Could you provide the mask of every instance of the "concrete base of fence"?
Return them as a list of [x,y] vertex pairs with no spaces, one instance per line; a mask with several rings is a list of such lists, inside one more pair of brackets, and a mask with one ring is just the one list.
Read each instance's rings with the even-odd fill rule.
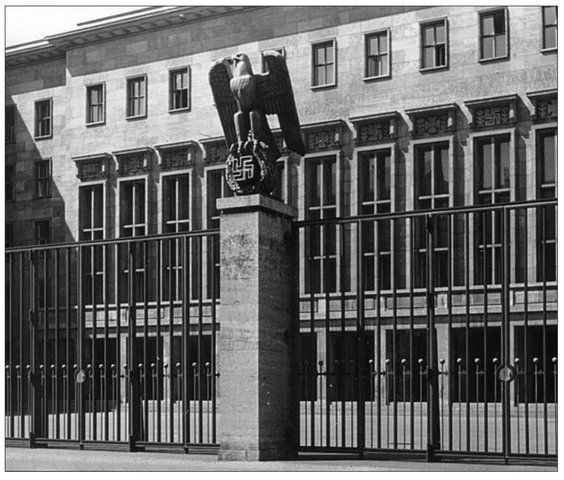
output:
[[222,211],[220,231],[221,306],[219,310],[220,331],[218,335],[219,377],[218,393],[221,404],[221,422],[218,426],[220,449],[218,455],[219,460],[257,461],[291,458],[295,453],[293,423],[291,419],[291,355],[288,341],[291,324],[292,288],[291,219],[295,214],[294,209],[278,201],[259,195],[219,199],[216,206]]

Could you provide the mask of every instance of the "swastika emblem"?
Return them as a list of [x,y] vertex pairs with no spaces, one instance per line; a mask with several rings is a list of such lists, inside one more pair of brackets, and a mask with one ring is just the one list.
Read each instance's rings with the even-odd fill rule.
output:
[[243,156],[233,158],[232,168],[233,180],[239,182],[239,181],[252,180],[255,174],[255,169],[252,155],[241,155]]

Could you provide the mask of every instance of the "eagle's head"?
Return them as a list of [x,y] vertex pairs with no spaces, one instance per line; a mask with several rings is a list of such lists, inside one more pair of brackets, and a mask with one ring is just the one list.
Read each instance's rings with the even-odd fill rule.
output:
[[248,75],[253,75],[252,67],[248,55],[242,53],[238,53],[226,59],[227,62],[231,68],[234,76],[236,77]]

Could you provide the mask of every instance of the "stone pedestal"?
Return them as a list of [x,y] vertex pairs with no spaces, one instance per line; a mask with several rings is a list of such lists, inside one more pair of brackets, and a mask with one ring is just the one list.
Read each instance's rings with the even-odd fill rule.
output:
[[271,460],[289,458],[295,455],[293,428],[291,417],[291,364],[289,334],[291,326],[292,294],[291,221],[296,209],[272,199],[258,194],[217,200],[217,207],[222,211],[220,224],[221,262],[221,305],[219,311],[220,330],[218,335],[219,375],[218,395],[221,408],[219,427],[219,460]]

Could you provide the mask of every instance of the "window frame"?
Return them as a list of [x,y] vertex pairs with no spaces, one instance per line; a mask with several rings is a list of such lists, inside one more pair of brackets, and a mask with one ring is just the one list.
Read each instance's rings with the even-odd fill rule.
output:
[[[311,89],[316,90],[329,88],[333,88],[337,86],[337,43],[335,38],[318,41],[311,44]],[[333,83],[316,84],[316,67],[319,66],[315,64],[316,50],[317,48],[330,45],[333,50],[333,60],[332,65],[333,79]],[[322,65],[327,68],[330,63],[326,63]]]
[[[355,154],[356,175],[357,180],[356,185],[356,215],[375,215],[381,213],[390,213],[395,211],[395,202],[396,192],[394,180],[396,173],[396,143],[384,142],[374,145],[370,145],[356,149]],[[385,154],[387,151],[389,155],[390,167],[389,175],[390,187],[389,199],[383,200],[377,200],[378,194],[377,169],[375,170],[373,178],[374,184],[374,196],[373,201],[362,201],[364,192],[362,181],[364,177],[362,170],[363,156],[373,154],[377,159],[379,154]],[[369,285],[365,285],[365,292],[384,292],[391,291],[394,276],[390,275],[390,282],[389,286],[384,285],[380,278],[379,267],[382,260],[381,256],[388,256],[390,264],[390,272],[394,265],[393,258],[396,253],[396,245],[394,244],[392,232],[392,223],[389,224],[390,228],[390,241],[389,250],[382,248],[378,243],[380,239],[378,229],[377,222],[365,222],[363,226],[363,232],[370,224],[374,230],[374,248],[369,250],[362,247],[362,257],[374,257],[374,289],[369,288]],[[373,205],[373,213],[366,213],[362,211],[363,205]],[[378,205],[388,205],[388,209],[379,211]]]
[[[17,124],[16,119],[17,118],[16,114],[17,108],[16,110],[16,105],[6,105],[5,110],[5,123],[6,121],[5,130],[5,144],[12,144],[16,142],[16,128]],[[8,121],[9,117],[11,120],[11,122]]]
[[[116,215],[117,225],[116,231],[119,238],[139,238],[149,234],[149,228],[150,224],[149,219],[149,191],[148,178],[145,176],[131,176],[118,179],[117,211],[119,215]],[[143,206],[144,210],[144,223],[133,223],[129,226],[124,225],[124,219],[125,213],[122,204],[122,196],[126,187],[126,184],[135,184],[143,184],[144,192],[144,202]],[[134,235],[126,236],[122,233],[125,227],[134,229]],[[144,231],[142,235],[135,235],[135,229],[143,227]]]
[[[391,28],[386,28],[364,33],[364,72],[363,81],[371,81],[391,78],[392,75],[391,72],[392,65],[391,60],[392,55],[391,48]],[[378,36],[385,33],[386,34],[387,54],[387,74],[383,75],[371,76],[369,74],[369,56],[368,51],[369,39],[372,37]],[[378,56],[381,56],[379,52]]]
[[[44,158],[35,160],[34,165],[34,198],[37,199],[46,198],[50,198],[52,194],[52,162],[51,158],[43,159]],[[44,177],[39,177],[39,167],[44,164],[48,165],[48,175]],[[40,188],[41,182],[45,182],[45,193],[42,193]]]
[[[106,93],[105,82],[101,82],[99,83],[86,85],[86,119],[85,119],[87,127],[92,126],[103,125],[106,121]],[[102,119],[94,122],[90,116],[92,104],[91,103],[90,92],[92,89],[101,87],[101,94],[102,98],[101,103],[101,115]]]
[[[558,127],[556,122],[550,122],[549,123],[536,125],[532,127],[532,134],[535,144],[534,150],[535,160],[535,179],[534,198],[540,201],[546,198],[557,200],[558,196]],[[554,254],[554,262],[548,261],[548,265],[554,264],[554,272],[544,272],[547,278],[543,277],[543,267],[541,255],[544,247],[542,245],[543,240],[542,227],[542,212],[535,208],[534,213],[536,226],[535,233],[536,269],[535,276],[538,283],[556,284],[558,267],[558,254]],[[541,139],[551,133],[554,135],[555,148],[554,151],[554,183],[542,184],[542,177],[541,163],[539,160],[543,152],[542,150]],[[547,237],[544,243],[552,248],[557,252],[558,236],[558,217],[556,211],[555,214],[556,227],[554,233],[554,238]],[[542,190],[553,189],[554,195],[550,197],[545,197],[541,194]],[[544,207],[545,212],[552,207]]]
[[[204,178],[205,194],[202,195],[202,200],[201,204],[203,224],[204,229],[208,229],[219,228],[213,226],[213,222],[220,219],[219,218],[220,211],[216,207],[211,205],[209,175],[219,174],[223,180],[221,184],[221,197],[215,197],[218,198],[225,198],[234,196],[234,192],[229,187],[225,179],[224,173],[225,167],[221,165],[212,165],[204,168]],[[210,209],[213,209],[217,211],[217,215],[209,216]],[[224,195],[226,191],[229,195]]]
[[[541,23],[542,27],[541,38],[541,52],[544,53],[554,52],[558,50],[558,37],[557,30],[558,32],[557,25],[558,27],[557,18],[557,6],[541,6]],[[556,41],[554,46],[548,47],[546,45],[546,38],[545,34],[546,30],[551,27],[555,27],[556,31]],[[545,22],[545,18],[544,11],[549,8],[556,8],[556,24],[546,25]]]
[[[161,174],[161,182],[162,184],[160,189],[161,201],[161,206],[160,211],[161,215],[160,224],[161,233],[180,233],[194,230],[194,216],[193,212],[194,206],[194,198],[192,170],[190,168]],[[167,206],[167,185],[173,178],[178,182],[178,177],[183,177],[187,176],[188,199],[189,197],[188,210],[188,219],[178,219],[178,211],[174,220],[167,220],[168,207]],[[166,225],[174,225],[174,232],[166,232]],[[188,224],[188,230],[179,230],[178,226],[182,224]]]
[[[420,23],[420,33],[419,37],[420,47],[420,73],[449,69],[449,23],[447,17],[443,17],[423,22]],[[445,65],[424,66],[424,49],[427,45],[424,45],[424,29],[430,27],[435,27],[442,24],[444,26],[445,32],[445,39],[444,43],[445,55]],[[435,28],[434,42],[433,46],[435,49],[435,55],[437,46],[436,37],[436,30]]]
[[[187,111],[191,111],[191,70],[189,65],[185,65],[169,69],[169,113],[173,113]],[[173,80],[175,74],[181,73],[186,72],[186,106],[178,107],[174,107],[174,93],[178,90],[174,90],[173,86],[174,84]]]
[[[431,211],[440,208],[450,208],[454,207],[455,187],[455,177],[454,173],[455,163],[455,144],[453,135],[442,135],[416,140],[412,140],[413,158],[412,170],[414,181],[412,186],[413,202],[413,211],[430,210],[419,206],[419,200],[431,200]],[[432,153],[432,167],[431,192],[427,195],[420,195],[418,189],[421,184],[418,174],[420,155],[421,148],[431,147]],[[446,147],[448,164],[448,193],[437,194],[435,190],[435,171],[436,147]],[[453,223],[451,218],[451,231],[447,233],[447,245],[433,245],[433,254],[437,260],[441,254],[446,254],[447,265],[450,270],[451,285],[456,283],[454,270],[455,260],[453,256],[454,249],[449,251],[448,245],[453,243]],[[414,257],[416,252],[422,254],[427,252],[425,242],[423,242],[423,247],[417,247],[417,239],[414,234],[410,239],[410,249]],[[439,285],[439,274],[443,272],[437,267],[433,281],[435,290],[447,289],[449,285]],[[412,280],[415,290],[423,288],[416,272]],[[435,200],[447,199],[448,207],[435,207]],[[438,216],[434,219],[441,219],[448,218],[447,216]],[[426,266],[424,271],[426,277]]]
[[[35,117],[34,122],[34,140],[40,140],[52,138],[53,134],[53,98],[46,98],[44,99],[36,100],[34,104],[34,113]],[[49,107],[49,115],[46,117],[39,118],[39,109],[41,104],[47,104]],[[46,120],[50,121],[49,122],[49,129],[48,133],[40,134],[40,123]]]
[[[15,183],[16,185],[15,179],[16,169],[14,164],[9,165],[5,165],[5,200],[6,202],[10,201],[14,201],[16,199],[15,190]],[[8,195],[8,193],[9,192],[12,194]],[[7,173],[10,172],[10,174]]]
[[[477,175],[478,164],[477,155],[478,155],[477,148],[478,143],[488,138],[507,136],[509,140],[509,185],[508,189],[509,195],[508,203],[515,201],[516,191],[516,144],[517,133],[515,127],[511,127],[477,132],[469,134],[468,143],[471,149],[469,153],[472,163],[472,167],[469,172],[469,178],[465,180],[465,185],[470,186],[467,190],[466,204],[474,206],[485,205],[478,202],[478,198],[479,194],[478,190]],[[493,269],[490,268],[489,279],[479,281],[479,272],[476,266],[476,254],[481,245],[482,237],[478,237],[476,230],[475,219],[471,222],[470,229],[470,239],[472,243],[469,262],[470,268],[470,279],[471,285],[481,287],[485,284],[489,286],[494,285],[498,285],[492,275]],[[514,228],[509,233],[511,245],[515,245],[516,237],[516,232]],[[515,265],[515,257],[511,257],[512,270]],[[491,242],[487,244],[496,247]],[[494,203],[488,205],[495,205],[500,203]],[[493,227],[491,232],[496,232]],[[512,271],[512,276],[516,274]]]
[[[34,219],[34,245],[45,245],[51,243],[52,238],[51,233],[51,219],[45,218],[41,218],[39,219]],[[38,236],[38,232],[40,224],[46,224],[47,226],[48,236],[46,237],[46,241],[39,241],[40,237]]]
[[[478,38],[478,63],[486,63],[510,59],[510,38],[509,17],[508,10],[505,6],[501,8],[491,8],[486,10],[478,11],[478,29],[479,33]],[[496,56],[485,58],[483,56],[483,40],[484,36],[482,32],[482,20],[485,15],[494,15],[499,12],[503,13],[505,29],[505,47],[506,51],[504,56]]]
[[[81,204],[82,190],[90,190],[96,187],[100,187],[102,191],[102,203],[101,207],[102,213],[102,227],[90,227],[90,231],[101,231],[101,239],[107,238],[107,220],[106,216],[107,212],[106,182],[100,181],[95,181],[93,182],[87,182],[79,184],[79,192],[78,199],[79,203],[78,216],[78,231],[79,239],[84,241],[99,240],[96,238],[83,238],[83,229],[83,210]],[[91,232],[91,237],[95,236]],[[94,207],[91,206],[91,212]]]
[[[145,119],[148,115],[148,80],[146,74],[141,74],[128,77],[126,80],[126,119],[129,120]],[[135,115],[131,113],[130,106],[132,100],[130,96],[130,90],[132,82],[142,80],[144,86],[143,91],[143,95],[137,98],[143,99],[144,105],[144,113]]]

